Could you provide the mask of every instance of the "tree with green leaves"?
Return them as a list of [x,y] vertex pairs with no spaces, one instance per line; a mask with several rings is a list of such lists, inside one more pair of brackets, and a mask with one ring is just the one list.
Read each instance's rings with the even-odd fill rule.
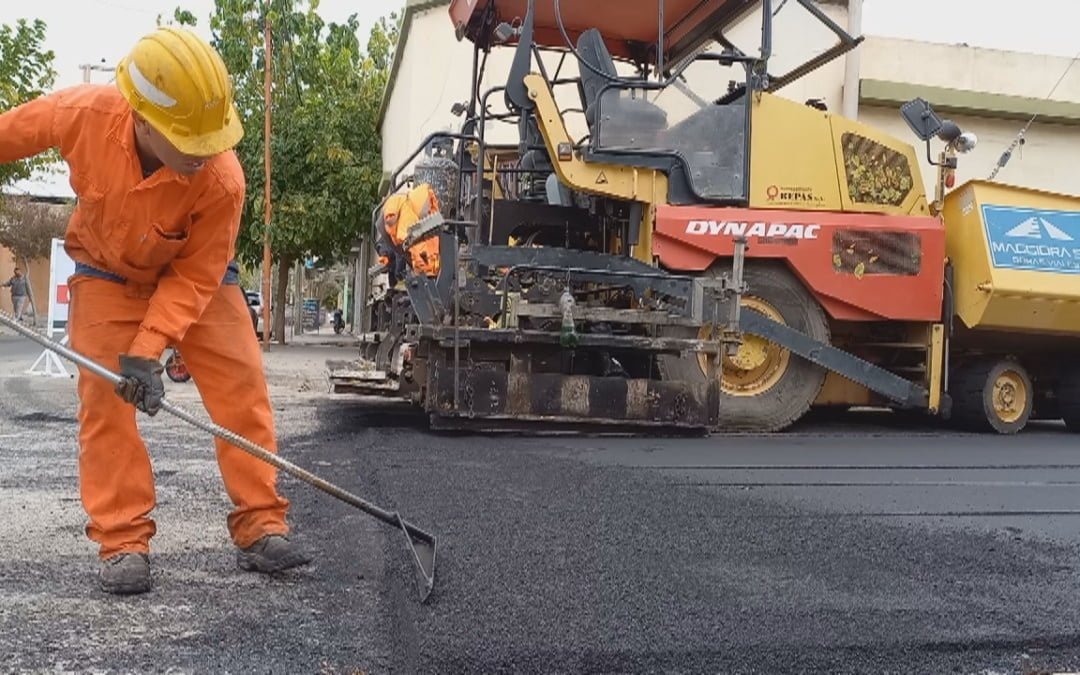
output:
[[[4,112],[36,98],[51,90],[57,75],[53,68],[54,52],[43,48],[46,32],[46,24],[40,20],[28,21],[20,18],[13,26],[5,24],[0,25],[0,112]],[[34,171],[47,167],[59,159],[53,151],[27,160],[0,165],[0,187],[6,187],[19,180],[29,178]]]
[[[74,209],[73,205],[68,203],[53,204],[36,201],[29,197],[20,195],[6,198],[0,208],[0,245],[10,250],[21,267],[29,273],[30,261],[50,258],[52,251],[52,240],[64,238],[68,222]],[[39,314],[31,284],[29,296],[32,312],[35,317]]]
[[63,238],[69,220],[74,209],[73,204],[67,203],[54,204],[35,200],[26,196],[14,196],[7,199],[0,211],[0,246],[9,248],[22,263],[27,264],[32,260],[49,257],[51,253],[52,239]]
[[[274,333],[283,341],[288,272],[296,261],[315,256],[330,262],[346,257],[354,241],[369,225],[381,175],[380,141],[376,124],[379,104],[386,84],[398,29],[396,14],[377,22],[364,49],[357,36],[359,25],[354,14],[343,24],[327,23],[318,15],[318,0],[217,0],[209,22],[214,47],[218,49],[234,79],[238,109],[244,120],[245,136],[236,150],[247,175],[248,192],[239,249],[242,262],[252,264],[262,260],[265,182],[264,163],[264,24],[269,21],[272,36],[271,173],[271,252],[279,274],[272,305]],[[192,25],[197,17],[180,8],[173,15],[173,22]]]
[[[37,98],[52,88],[57,75],[53,67],[54,53],[43,48],[46,34],[46,24],[40,20],[28,21],[20,18],[13,26],[5,24],[0,25],[0,113]],[[9,249],[28,271],[30,260],[51,255],[51,239],[55,236],[62,237],[66,224],[66,212],[59,215],[53,210],[37,205],[28,205],[25,199],[4,199],[0,207],[0,245]],[[54,150],[29,159],[0,165],[0,188],[7,187],[19,180],[30,178],[35,171],[50,168],[59,158]],[[36,303],[31,289],[30,297],[32,312],[37,317]]]

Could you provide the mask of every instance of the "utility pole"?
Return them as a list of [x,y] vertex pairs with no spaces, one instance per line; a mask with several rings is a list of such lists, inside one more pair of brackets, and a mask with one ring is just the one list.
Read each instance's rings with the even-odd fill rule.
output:
[[345,265],[343,288],[341,299],[339,305],[343,315],[343,321],[348,325],[352,314],[349,301],[350,297],[349,295],[351,276],[353,272],[353,266],[351,261]]
[[91,83],[91,71],[106,72],[114,72],[116,68],[98,64],[83,64],[79,66],[83,73],[83,83]]
[[[264,147],[265,161],[265,182],[264,195],[265,209],[263,243],[263,345],[265,351],[270,349],[270,330],[271,314],[270,310],[271,286],[271,260],[270,237],[271,213],[271,111],[272,95],[271,78],[272,61],[271,30],[269,14],[264,7],[264,32],[265,66],[264,89],[265,117]],[[279,335],[279,340],[284,344],[284,335]]]
[[[862,50],[856,48],[845,55],[845,67],[844,84],[842,98],[842,116],[852,120],[857,120],[859,109],[859,86],[861,74],[861,56]],[[848,0],[848,33],[852,36],[857,38],[861,35],[863,28],[863,0]]]
[[294,324],[294,336],[303,334],[304,330],[303,321],[303,300],[304,296],[303,287],[303,261],[299,258],[294,265],[295,283]]

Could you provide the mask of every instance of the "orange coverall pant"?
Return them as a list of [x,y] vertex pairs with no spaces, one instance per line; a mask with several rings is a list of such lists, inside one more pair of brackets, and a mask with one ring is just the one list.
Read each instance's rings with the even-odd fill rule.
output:
[[[90,519],[85,533],[99,545],[102,560],[122,552],[149,552],[149,542],[157,529],[149,514],[156,505],[155,486],[150,456],[138,432],[135,408],[119,398],[110,382],[81,368],[78,382],[80,434],[79,472],[82,503]],[[178,346],[212,421],[249,439],[272,452],[277,452],[271,407],[258,344],[242,290],[237,285],[222,285],[203,313]],[[119,372],[119,354],[129,348],[146,313],[150,294],[145,287],[78,275],[70,280],[71,300],[68,329],[72,348],[114,372]],[[236,546],[246,547],[266,534],[287,534],[285,516],[289,503],[276,492],[277,469],[218,439],[215,453],[226,491],[235,507],[227,519],[228,530]]]

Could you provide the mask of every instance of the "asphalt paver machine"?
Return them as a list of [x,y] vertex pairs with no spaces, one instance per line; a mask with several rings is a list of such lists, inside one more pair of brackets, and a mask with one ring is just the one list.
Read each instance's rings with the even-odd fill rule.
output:
[[[1080,247],[1080,199],[977,180],[954,186],[959,157],[977,141],[919,99],[898,110],[937,169],[932,195],[925,191],[915,144],[830,112],[819,100],[794,101],[776,92],[860,45],[811,0],[454,0],[448,8],[453,31],[474,45],[472,100],[457,110],[464,117],[460,133],[432,135],[392,177],[389,196],[375,214],[372,235],[382,242],[367,305],[370,326],[359,361],[329,364],[334,390],[406,397],[421,405],[438,425],[549,422],[767,432],[788,428],[813,407],[885,406],[958,420],[973,428],[1012,434],[1036,417],[1063,418],[1071,428],[1080,428],[1080,370],[1068,364],[1080,345]],[[832,45],[780,75],[771,72],[775,16],[785,6],[798,7],[836,39]],[[721,92],[703,96],[685,75],[704,65],[736,74]],[[514,50],[503,85],[480,86],[492,52]],[[729,33],[760,17],[760,42],[753,54],[737,48]],[[403,191],[425,187],[440,197],[402,220]],[[487,130],[495,123],[516,124],[517,144],[489,143]],[[571,116],[584,117],[585,134],[571,137]],[[404,169],[423,154],[410,177]]]
[[[502,22],[502,3],[453,3],[451,16],[466,16],[462,32],[475,44],[472,94],[460,133],[431,134],[391,178],[389,195],[374,213],[371,236],[377,242],[360,360],[328,363],[334,391],[402,397],[422,406],[436,428],[502,429],[523,427],[623,429],[641,427],[706,431],[717,426],[721,412],[718,369],[724,352],[737,348],[741,258],[734,255],[726,273],[708,277],[673,273],[656,266],[651,253],[653,207],[666,199],[669,180],[661,169],[597,163],[585,158],[586,147],[565,138],[552,144],[545,136],[547,110],[534,92],[558,84],[533,69],[543,67],[539,47],[561,48],[550,2],[510,6],[516,26]],[[693,3],[666,3],[677,7],[625,28],[608,44],[627,60],[627,41],[641,49],[632,60],[643,67],[679,58],[710,39],[706,32],[677,44],[662,38],[693,17]],[[513,162],[493,166],[486,131],[491,122],[515,124],[520,133]],[[505,84],[484,90],[480,85],[488,56],[494,47],[515,50]],[[681,379],[664,376],[658,363],[664,355],[700,362],[714,377]],[[582,178],[571,185],[561,180],[552,160],[557,156],[573,161]],[[591,81],[578,80],[584,96],[595,95]],[[722,3],[724,12],[711,23],[721,26],[731,3]],[[684,335],[665,335],[672,325],[684,328]]]

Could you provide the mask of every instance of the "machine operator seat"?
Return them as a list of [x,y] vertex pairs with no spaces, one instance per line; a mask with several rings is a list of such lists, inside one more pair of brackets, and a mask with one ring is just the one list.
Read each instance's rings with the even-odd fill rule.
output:
[[[659,134],[667,128],[667,114],[662,108],[641,98],[630,98],[631,90],[615,88],[604,89],[602,120],[597,119],[600,112],[599,100],[601,90],[611,82],[582,63],[579,67],[584,99],[586,121],[595,146],[599,148],[639,149],[654,148],[660,145]],[[601,73],[614,78],[619,76],[613,60],[598,29],[592,28],[581,33],[577,45],[577,50],[581,59]]]
[[519,181],[519,196],[523,201],[544,202],[553,206],[573,206],[573,201],[569,189],[558,180],[550,157],[545,147],[545,141],[540,131],[535,116],[523,114],[519,122],[519,149],[520,155],[519,168],[529,172],[521,174]]

